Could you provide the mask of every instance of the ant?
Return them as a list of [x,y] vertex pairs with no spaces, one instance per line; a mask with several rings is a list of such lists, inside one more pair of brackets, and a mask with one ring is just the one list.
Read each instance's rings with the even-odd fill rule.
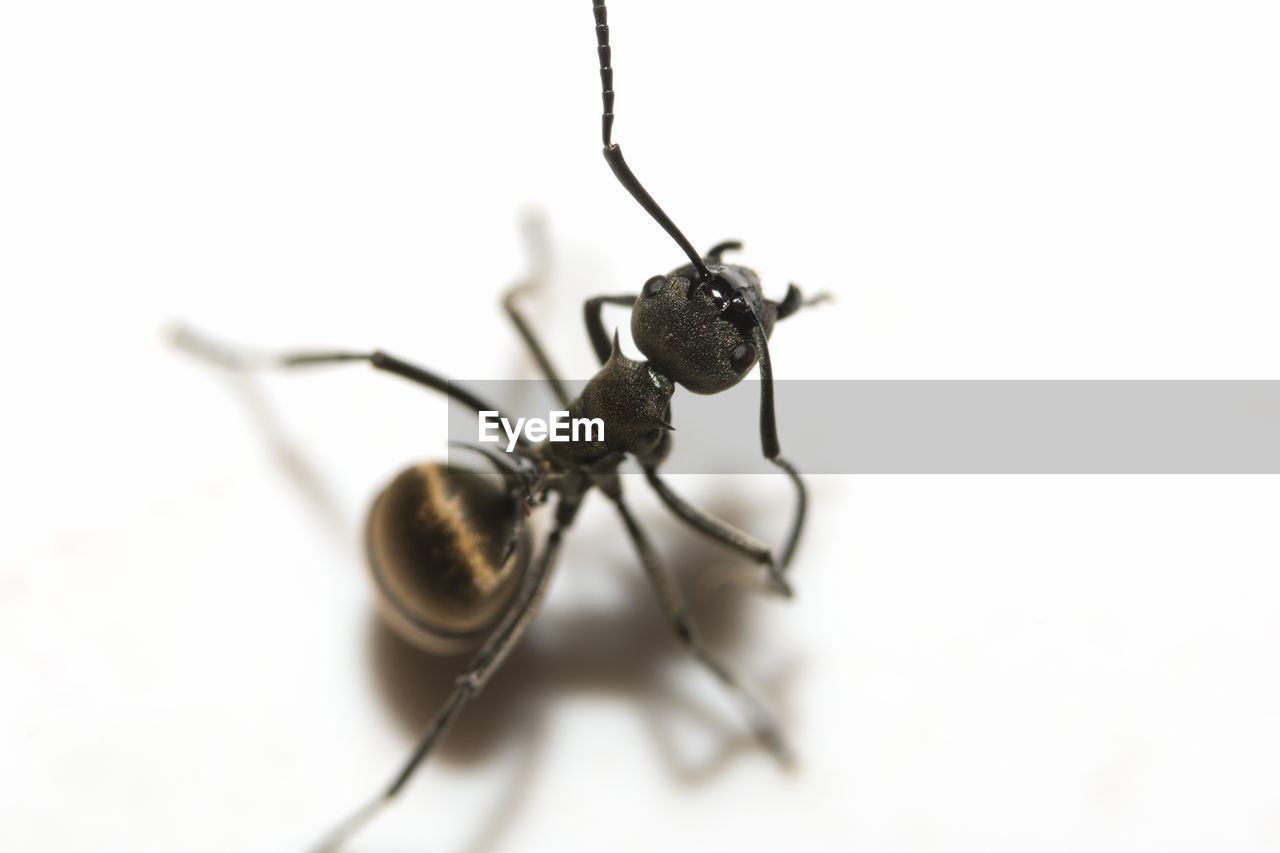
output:
[[[756,272],[721,260],[725,253],[741,249],[739,241],[721,242],[701,256],[634,175],[612,137],[614,96],[606,0],[593,0],[602,100],[603,154],[616,179],[683,250],[689,263],[645,281],[639,295],[597,296],[584,303],[586,330],[602,368],[573,400],[516,302],[520,285],[505,294],[503,306],[562,407],[574,418],[601,419],[604,434],[563,442],[534,443],[520,435],[511,454],[479,445],[460,445],[487,457],[504,486],[469,469],[429,461],[404,470],[375,498],[366,527],[366,552],[384,615],[397,632],[426,651],[444,654],[474,650],[474,654],[403,767],[386,789],[330,832],[313,850],[337,850],[401,790],[471,700],[480,692],[524,634],[544,596],[565,534],[589,491],[599,490],[615,507],[678,640],[739,700],[758,739],[783,764],[791,754],[768,710],[699,641],[673,573],[663,564],[623,497],[618,468],[629,455],[638,461],[650,486],[672,513],[701,533],[758,563],[766,570],[768,591],[788,598],[793,594],[786,576],[805,521],[806,490],[798,471],[782,456],[776,426],[768,340],[776,323],[826,295],[804,300],[794,284],[780,302],[765,298]],[[759,430],[763,456],[787,474],[795,489],[794,513],[780,557],[749,535],[693,507],[673,492],[657,472],[672,448],[671,399],[677,385],[699,394],[715,394],[737,385],[759,362],[761,379]],[[383,352],[316,351],[260,357],[217,344],[187,329],[180,329],[174,343],[191,353],[230,369],[285,368],[361,362],[440,392],[476,413],[500,414],[502,410],[433,372]],[[631,335],[647,361],[634,361],[621,353],[617,332],[610,338],[601,319],[605,304],[631,307]],[[535,551],[525,516],[554,497],[553,527]]]

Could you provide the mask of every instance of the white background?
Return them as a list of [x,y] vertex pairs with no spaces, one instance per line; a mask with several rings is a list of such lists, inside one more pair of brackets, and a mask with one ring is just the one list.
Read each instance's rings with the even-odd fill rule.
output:
[[[0,345],[4,363],[0,599],[0,847],[6,850],[296,851],[390,778],[459,664],[408,653],[376,628],[356,544],[364,506],[380,484],[410,460],[443,456],[443,403],[397,380],[352,367],[237,385],[166,347],[161,330],[176,319],[255,345],[381,346],[460,379],[533,375],[495,300],[523,266],[515,219],[528,202],[546,211],[556,254],[556,276],[530,305],[565,373],[585,377],[593,364],[579,315],[587,294],[632,291],[682,258],[615,183],[598,152],[598,82],[589,3],[255,3],[12,3],[0,10]],[[783,773],[746,736],[736,708],[676,649],[613,517],[592,505],[570,541],[550,601],[522,647],[402,799],[352,847],[359,851],[655,850],[1273,850],[1280,846],[1280,678],[1276,667],[1279,485],[1275,478],[814,477],[814,511],[794,573],[798,599],[785,605],[713,583],[737,564],[679,528],[637,485],[629,490],[666,557],[683,569],[709,642],[776,708],[801,761]],[[779,378],[1279,378],[1278,14],[1268,2],[780,4],[616,0],[613,22],[619,140],[636,171],[699,247],[738,236],[775,297],[793,280],[838,301],[783,323],[772,344]],[[790,494],[784,481],[677,482],[698,503],[778,542]],[[679,430],[755,428],[684,420]]]

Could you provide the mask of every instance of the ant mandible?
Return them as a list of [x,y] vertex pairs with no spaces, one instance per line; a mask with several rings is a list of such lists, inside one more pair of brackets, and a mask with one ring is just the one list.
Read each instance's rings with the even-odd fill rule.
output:
[[[314,850],[334,851],[398,794],[471,699],[479,693],[521,638],[543,599],[564,537],[588,492],[597,488],[616,508],[678,640],[740,701],[758,738],[780,762],[789,761],[790,753],[771,715],[699,641],[672,571],[662,562],[623,497],[618,469],[628,454],[638,461],[650,485],[672,513],[697,530],[765,567],[770,592],[789,597],[792,591],[785,577],[805,521],[806,491],[798,472],[781,454],[775,419],[769,339],[775,323],[823,297],[805,301],[793,284],[779,303],[765,298],[755,271],[721,261],[724,253],[742,248],[737,241],[722,242],[701,256],[636,178],[612,137],[614,94],[605,0],[593,0],[603,104],[603,155],[620,183],[681,248],[689,262],[669,273],[648,278],[638,295],[593,297],[583,306],[587,331],[602,367],[573,400],[515,301],[520,287],[506,293],[502,305],[570,418],[600,418],[604,436],[565,442],[535,444],[520,436],[512,454],[472,444],[499,472],[504,488],[470,470],[438,463],[423,463],[403,471],[375,499],[367,523],[367,556],[385,618],[400,635],[430,652],[449,653],[478,648],[402,769],[383,792],[332,830]],[[715,394],[737,385],[758,362],[761,376],[759,432],[764,457],[785,472],[795,487],[795,510],[780,558],[751,536],[687,504],[657,474],[671,447],[671,398],[677,385],[699,394]],[[362,362],[433,389],[477,413],[501,410],[435,373],[382,352],[296,352],[263,359],[226,347],[184,329],[175,336],[178,346],[227,368],[246,369]],[[603,305],[631,306],[631,333],[646,362],[623,356],[616,331],[611,340],[601,320]],[[555,498],[553,524],[536,553],[525,520],[530,509]]]

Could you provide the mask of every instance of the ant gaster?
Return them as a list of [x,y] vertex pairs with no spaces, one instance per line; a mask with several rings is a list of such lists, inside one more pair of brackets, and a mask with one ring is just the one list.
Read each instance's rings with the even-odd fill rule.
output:
[[[623,498],[618,468],[628,455],[635,457],[662,502],[686,524],[765,567],[770,591],[790,597],[786,575],[805,519],[806,495],[800,475],[782,456],[776,430],[768,340],[775,324],[806,304],[794,284],[780,303],[766,299],[754,271],[721,261],[724,253],[741,248],[737,241],[722,242],[701,256],[635,177],[612,138],[614,92],[605,0],[593,0],[602,91],[604,156],[617,179],[684,252],[689,262],[669,273],[648,278],[638,296],[598,296],[584,303],[587,331],[602,367],[573,400],[515,302],[519,287],[506,295],[503,305],[560,402],[572,417],[600,418],[605,426],[603,439],[533,444],[522,438],[511,455],[480,446],[464,445],[488,458],[501,477],[503,488],[469,470],[437,463],[423,463],[403,471],[375,499],[366,527],[366,551],[384,617],[399,634],[428,651],[443,653],[476,650],[406,763],[386,789],[328,834],[314,850],[333,851],[371,819],[402,788],[473,697],[483,688],[526,630],[544,595],[563,539],[588,491],[598,489],[616,508],[678,640],[739,700],[758,738],[782,762],[790,754],[770,714],[698,640],[680,590]],[[699,394],[714,394],[738,384],[758,362],[761,374],[759,433],[764,457],[787,473],[797,492],[794,513],[781,557],[750,536],[694,508],[674,493],[656,472],[672,447],[671,398],[677,385]],[[472,411],[499,411],[497,407],[432,372],[382,352],[299,352],[263,359],[216,344],[184,328],[175,341],[189,351],[234,370],[362,362],[441,392]],[[603,305],[631,306],[631,335],[647,361],[634,361],[621,353],[616,332],[611,339],[602,322]],[[553,524],[537,550],[524,520],[531,509],[555,497]]]

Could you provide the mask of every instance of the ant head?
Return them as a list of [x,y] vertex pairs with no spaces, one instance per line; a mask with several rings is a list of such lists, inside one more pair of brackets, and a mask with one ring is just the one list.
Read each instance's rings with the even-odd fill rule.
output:
[[738,384],[756,364],[759,354],[753,328],[758,321],[766,338],[771,333],[777,306],[762,297],[758,275],[743,266],[718,264],[720,246],[708,254],[705,277],[689,263],[664,276],[654,276],[645,283],[632,311],[631,330],[637,346],[659,372],[696,394],[714,394]]

